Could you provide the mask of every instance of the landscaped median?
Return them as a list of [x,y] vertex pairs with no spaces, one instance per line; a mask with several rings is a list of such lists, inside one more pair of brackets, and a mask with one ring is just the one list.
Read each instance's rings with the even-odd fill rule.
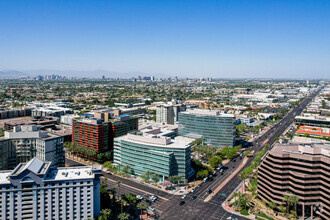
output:
[[[213,193],[212,193],[207,197],[206,198],[204,201],[205,202],[207,202],[212,199],[212,197],[218,193],[235,175],[237,175],[238,172],[244,167],[247,162],[249,158],[247,157],[245,157],[240,165],[230,176],[215,189]],[[252,153],[254,152],[253,150]]]

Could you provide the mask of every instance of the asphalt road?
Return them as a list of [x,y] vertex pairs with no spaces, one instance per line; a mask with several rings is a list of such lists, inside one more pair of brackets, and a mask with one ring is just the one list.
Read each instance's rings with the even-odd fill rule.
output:
[[[120,194],[132,193],[146,197],[150,195],[158,195],[159,199],[154,203],[151,206],[155,208],[156,217],[160,219],[182,220],[185,219],[225,219],[229,217],[236,217],[239,219],[246,219],[246,218],[229,213],[220,206],[230,194],[241,182],[241,181],[236,174],[209,202],[204,202],[204,200],[208,195],[209,188],[213,191],[239,166],[242,161],[237,157],[235,163],[233,160],[227,164],[223,175],[218,174],[213,179],[213,181],[204,183],[199,187],[196,190],[193,194],[197,196],[197,199],[192,199],[192,195],[188,193],[187,198],[183,199],[179,196],[175,196],[165,192],[141,183],[126,179],[103,172],[104,177],[108,178],[108,188],[117,187],[117,193]],[[262,150],[266,143],[271,145],[275,142],[275,138],[280,136],[288,127],[292,122],[293,118],[301,113],[306,106],[315,96],[320,91],[318,91],[305,99],[302,103],[287,114],[284,118],[265,133],[254,141],[248,150],[253,150],[256,152]],[[66,164],[70,166],[81,166],[82,164],[66,158]],[[250,165],[253,159],[252,156],[241,170]],[[181,207],[178,203],[182,201],[186,202]],[[118,181],[122,182],[119,188],[117,183]]]
[[[239,219],[247,219],[243,217],[233,215],[223,209],[221,205],[230,194],[242,181],[241,181],[236,174],[209,202],[203,202],[209,188],[215,188],[220,185],[221,182],[225,180],[228,175],[224,175],[231,171],[233,166],[237,167],[238,159],[236,159],[236,162],[231,162],[226,165],[228,168],[223,176],[219,175],[211,182],[204,183],[204,185],[196,190],[195,195],[198,197],[193,201],[189,195],[185,200],[185,204],[180,207],[179,203],[182,199],[180,198],[170,207],[161,212],[160,219],[179,219],[177,220],[186,219],[225,219],[229,217],[236,217]],[[292,122],[295,116],[300,114],[307,105],[316,95],[319,91],[319,89],[316,93],[312,94],[286,115],[281,121],[276,124],[264,134],[255,140],[252,144],[249,150],[259,151],[264,148],[264,144],[268,144],[272,145],[275,141],[275,138],[280,136],[288,127]],[[241,170],[250,165],[253,159],[252,156]]]

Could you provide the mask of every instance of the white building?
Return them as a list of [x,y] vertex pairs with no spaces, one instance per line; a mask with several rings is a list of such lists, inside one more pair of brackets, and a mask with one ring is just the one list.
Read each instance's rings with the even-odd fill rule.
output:
[[37,158],[34,158],[27,163],[20,163],[13,171],[0,171],[0,219],[6,219],[10,220],[19,219],[87,219],[96,217],[100,215],[100,182],[101,166],[89,166],[69,168],[64,167],[58,168],[51,168],[51,162],[44,162]]
[[71,126],[72,126],[72,120],[76,118],[78,118],[81,116],[77,115],[63,115],[62,117],[61,115],[60,122],[60,123],[67,124]]
[[178,114],[180,111],[184,111],[186,110],[186,106],[183,104],[178,104],[176,100],[171,101],[173,102],[169,102],[166,104],[161,104],[156,107],[156,121],[157,123],[174,124],[178,121]]
[[3,159],[0,163],[0,169],[13,169],[17,164],[28,161],[34,157],[38,157],[39,159],[52,162],[52,166],[64,166],[65,159],[63,147],[64,138],[58,135],[44,131],[38,130],[38,126],[34,125],[23,125],[14,127],[13,132],[5,131],[5,137],[0,140],[0,159]]

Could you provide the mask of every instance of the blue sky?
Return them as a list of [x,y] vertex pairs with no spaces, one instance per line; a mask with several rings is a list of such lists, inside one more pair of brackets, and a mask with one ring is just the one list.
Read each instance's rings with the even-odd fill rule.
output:
[[188,1],[134,0],[130,1],[76,0],[50,1],[0,0],[0,70],[11,69],[25,71],[39,69],[62,70],[79,70],[90,71],[99,69],[123,73],[132,72],[150,73],[155,76],[160,75],[191,77],[211,76],[216,77],[250,77],[305,78],[330,78],[330,1],[278,0],[268,1],[246,0]]

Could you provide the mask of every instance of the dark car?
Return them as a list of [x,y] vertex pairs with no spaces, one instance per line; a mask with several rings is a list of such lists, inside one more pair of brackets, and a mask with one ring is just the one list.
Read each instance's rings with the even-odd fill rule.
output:
[[197,197],[198,196],[194,195],[192,196],[192,200],[196,199]]
[[235,158],[231,161],[236,162],[236,158]]
[[179,204],[181,206],[186,203],[184,201],[180,201]]
[[211,194],[212,192],[211,188],[210,190],[209,188],[208,193]]

